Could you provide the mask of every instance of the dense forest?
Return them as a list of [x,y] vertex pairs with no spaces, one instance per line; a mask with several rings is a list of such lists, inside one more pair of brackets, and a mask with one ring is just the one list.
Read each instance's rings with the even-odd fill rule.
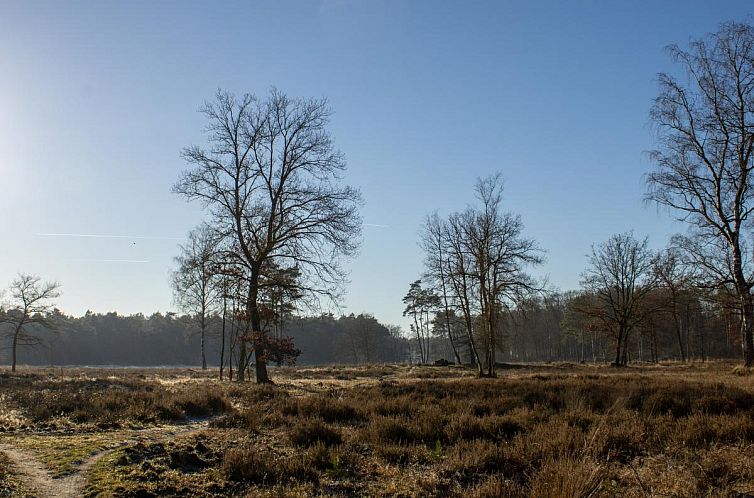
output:
[[[56,312],[50,315],[56,325],[51,329],[32,324],[28,333],[40,339],[36,344],[18,348],[19,364],[39,365],[201,366],[201,335],[194,316],[155,313],[149,316],[88,313],[81,317],[72,317]],[[299,353],[297,365],[422,362],[421,348],[426,348],[425,362],[454,361],[453,347],[447,335],[446,323],[450,323],[455,346],[463,363],[472,364],[473,360],[461,318],[452,311],[447,321],[443,310],[428,310],[428,335],[421,346],[416,337],[409,337],[400,327],[383,324],[368,314],[335,317],[329,314],[310,317],[286,316],[277,334],[291,337]],[[597,321],[584,315],[581,308],[587,300],[584,294],[573,292],[549,293],[543,298],[530,299],[506,314],[501,328],[496,357],[498,362],[572,361],[610,363],[614,339]],[[741,355],[740,326],[734,311],[706,299],[702,295],[686,292],[677,301],[680,336],[673,313],[672,298],[661,290],[656,290],[651,301],[652,312],[630,341],[628,350],[631,361],[655,361],[686,358],[697,362],[712,358],[735,358]],[[222,341],[222,318],[215,314],[207,319],[206,340],[206,356],[209,366],[220,366]],[[226,369],[238,362],[232,355],[231,327],[227,324],[224,363]],[[0,352],[0,362],[9,363],[10,347],[4,347]]]
[[[29,333],[40,339],[34,346],[18,348],[19,363],[34,365],[117,365],[122,366],[201,365],[200,334],[193,318],[183,315],[155,313],[148,317],[141,314],[125,316],[114,313],[100,314],[90,313],[75,318],[56,313],[54,330],[35,325],[30,326]],[[369,315],[350,315],[337,318],[330,314],[317,317],[288,317],[284,325],[286,335],[292,337],[294,344],[302,352],[296,362],[300,364],[315,364],[375,362],[399,362],[408,360],[408,341],[399,336],[397,327],[383,325]],[[222,341],[221,317],[214,315],[208,320],[206,354],[209,365],[219,366]],[[232,350],[230,337],[231,327],[226,326],[226,351]],[[3,362],[8,362],[11,348],[4,348],[0,353]],[[224,362],[226,366],[231,358],[227,352]]]

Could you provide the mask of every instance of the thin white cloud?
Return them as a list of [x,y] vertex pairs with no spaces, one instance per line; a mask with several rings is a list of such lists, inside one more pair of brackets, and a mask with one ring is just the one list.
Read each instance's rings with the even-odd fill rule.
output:
[[363,223],[363,226],[381,228],[388,228],[391,226],[389,225],[381,224],[367,223]]
[[115,263],[129,263],[138,264],[149,263],[149,260],[144,260],[122,259],[100,259],[80,258],[75,259],[71,259],[71,261],[78,262],[92,262]]
[[106,238],[129,239],[150,239],[173,240],[184,240],[179,237],[153,236],[123,235],[115,234],[88,234],[66,233],[36,233],[35,236],[44,237],[64,237],[87,238]]

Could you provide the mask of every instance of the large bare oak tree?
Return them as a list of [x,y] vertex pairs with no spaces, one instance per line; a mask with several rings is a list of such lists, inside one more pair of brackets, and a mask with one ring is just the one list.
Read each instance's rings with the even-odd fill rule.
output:
[[[335,148],[327,128],[331,112],[325,99],[295,99],[273,89],[265,100],[248,94],[238,98],[227,92],[218,92],[215,101],[206,103],[201,110],[207,120],[207,146],[194,146],[184,149],[183,156],[190,166],[182,175],[173,190],[191,200],[202,200],[210,210],[214,229],[232,239],[237,258],[248,274],[246,310],[250,322],[257,383],[269,382],[265,351],[265,336],[260,315],[259,292],[265,268],[296,269],[303,291],[336,299],[345,276],[340,263],[343,256],[351,256],[358,250],[361,221],[358,211],[362,199],[358,190],[341,184],[340,177],[346,166],[343,154]],[[246,352],[242,345],[237,380],[243,380]]]

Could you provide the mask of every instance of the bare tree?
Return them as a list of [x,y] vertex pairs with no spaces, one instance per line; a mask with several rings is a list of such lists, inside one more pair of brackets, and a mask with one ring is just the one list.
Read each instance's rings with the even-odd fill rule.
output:
[[[451,299],[462,315],[466,326],[469,346],[480,376],[494,376],[497,352],[504,322],[503,313],[526,294],[539,289],[534,281],[525,271],[527,267],[543,262],[541,250],[534,241],[523,236],[523,225],[520,216],[502,211],[503,182],[500,173],[477,181],[475,192],[479,205],[451,215],[444,223],[435,215],[428,218],[422,233],[422,246],[425,250],[427,273],[442,293],[447,331],[452,340],[450,323]],[[486,365],[482,365],[477,345],[484,344]]]
[[206,369],[207,365],[205,349],[206,333],[210,316],[221,297],[222,290],[218,279],[217,268],[215,261],[218,238],[216,233],[207,225],[201,225],[189,233],[187,243],[180,246],[180,255],[174,258],[177,268],[172,272],[171,281],[174,292],[174,300],[181,310],[196,318],[200,331],[201,361],[202,369]]
[[[250,94],[237,99],[231,94],[219,91],[215,102],[205,104],[201,109],[208,121],[207,134],[208,148],[193,146],[183,150],[183,156],[190,165],[174,187],[174,191],[191,200],[202,200],[213,216],[213,228],[233,239],[237,259],[249,273],[246,309],[251,328],[250,338],[254,349],[257,383],[269,382],[265,352],[266,331],[262,329],[259,302],[259,292],[264,270],[274,266],[281,269],[294,268],[300,273],[301,290],[330,299],[336,299],[345,277],[340,265],[341,257],[353,255],[358,248],[361,220],[358,213],[361,197],[357,189],[339,185],[340,173],[346,168],[343,154],[336,150],[326,129],[331,112],[325,99],[291,99],[274,88],[267,99],[262,101]],[[243,343],[238,358],[239,369],[237,379],[243,381],[247,355]]]
[[651,110],[651,117],[658,130],[659,148],[650,154],[658,168],[648,176],[648,199],[677,212],[678,218],[690,224],[690,233],[683,245],[707,273],[707,277],[721,286],[729,285],[734,288],[742,317],[744,359],[747,366],[754,366],[754,344],[751,337],[754,324],[754,308],[751,240],[754,203],[752,192],[752,153],[754,149],[754,27],[729,21],[721,25],[717,32],[692,41],[687,51],[675,45],[669,47],[670,55],[685,73],[687,84],[675,77],[664,73],[659,75],[660,91]]
[[464,228],[467,249],[474,259],[474,266],[470,275],[475,279],[479,297],[480,309],[484,324],[484,336],[487,349],[486,360],[486,375],[491,377],[495,376],[497,340],[502,323],[501,314],[504,309],[527,293],[539,289],[534,281],[525,271],[527,266],[542,264],[543,259],[541,251],[534,240],[523,237],[523,225],[520,216],[502,211],[502,176],[498,174],[478,180],[475,195],[480,204],[467,218],[469,222]]
[[600,314],[604,322],[610,324],[615,336],[616,345],[614,366],[623,366],[627,364],[627,355],[629,334],[641,323],[643,301],[655,286],[656,276],[653,272],[654,254],[648,248],[648,239],[638,240],[629,232],[611,236],[606,242],[592,247],[592,251],[588,258],[590,265],[582,275],[581,285],[589,293],[595,296],[601,305],[592,311]]
[[673,326],[678,344],[681,361],[687,361],[687,349],[684,343],[684,323],[681,316],[682,306],[681,300],[685,291],[689,288],[692,276],[689,265],[684,264],[681,252],[678,247],[671,245],[659,254],[655,261],[654,271],[659,285],[667,292],[667,308],[673,320]]
[[430,282],[438,293],[442,301],[444,326],[456,363],[461,365],[461,360],[451,326],[450,295],[450,278],[448,264],[448,254],[447,242],[444,238],[445,229],[442,221],[436,212],[427,217],[420,233],[420,244],[425,253],[425,279]]
[[471,211],[460,213],[454,213],[450,215],[447,222],[444,226],[444,237],[448,248],[446,252],[448,273],[457,308],[459,308],[463,317],[468,342],[473,362],[477,366],[479,376],[483,375],[483,366],[480,357],[475,336],[474,317],[477,312],[476,303],[473,298],[474,290],[474,281],[471,277],[471,272],[474,265],[473,257],[468,249],[467,240],[464,227],[471,222]]
[[41,340],[30,331],[29,327],[35,325],[50,329],[54,328],[54,324],[49,318],[55,310],[55,306],[52,300],[60,296],[60,285],[55,282],[42,282],[39,277],[21,273],[9,286],[11,301],[1,315],[2,322],[8,324],[10,329],[8,333],[11,339],[12,361],[12,372],[16,371],[18,346],[39,344]]

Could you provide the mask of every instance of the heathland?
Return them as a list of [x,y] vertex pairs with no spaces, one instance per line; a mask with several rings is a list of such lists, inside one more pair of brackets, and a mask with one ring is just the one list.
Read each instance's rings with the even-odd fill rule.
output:
[[213,371],[182,369],[101,370],[93,369],[25,369],[16,374],[0,373],[0,496],[473,496],[480,497],[519,496],[546,497],[612,496],[748,496],[754,493],[754,374],[727,361],[700,363],[635,364],[626,368],[563,363],[500,367],[496,379],[478,379],[475,371],[464,367],[390,365],[277,368],[274,385],[220,382]]

